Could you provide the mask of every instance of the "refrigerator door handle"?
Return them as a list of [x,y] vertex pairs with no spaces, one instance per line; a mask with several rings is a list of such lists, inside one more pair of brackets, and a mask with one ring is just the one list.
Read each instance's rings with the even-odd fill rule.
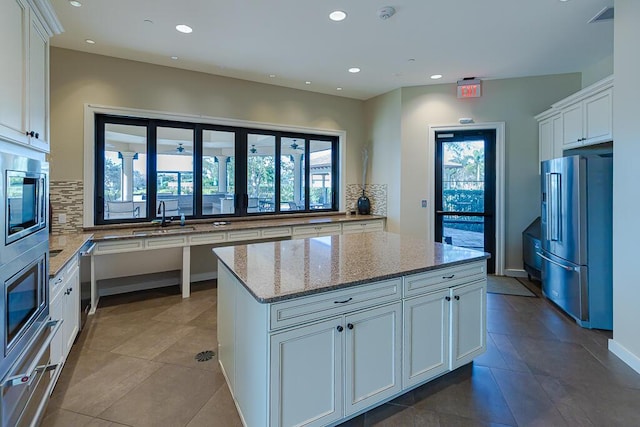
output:
[[560,222],[561,214],[560,210],[561,206],[561,173],[547,173],[547,194],[548,198],[547,203],[547,220],[548,224],[547,229],[547,240],[552,241],[559,241],[561,233],[560,227]]
[[540,252],[535,253],[543,259],[568,271],[579,271],[578,267],[567,266],[558,262],[555,261],[547,257]]

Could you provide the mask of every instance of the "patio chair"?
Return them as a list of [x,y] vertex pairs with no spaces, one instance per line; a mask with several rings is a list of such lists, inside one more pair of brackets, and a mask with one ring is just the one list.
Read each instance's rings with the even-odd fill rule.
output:
[[107,201],[107,209],[105,219],[112,219],[135,218],[139,217],[140,210],[138,206],[134,206],[134,201]]
[[179,203],[178,199],[161,199],[157,201],[157,203],[158,207],[161,201],[165,203],[165,216],[168,218],[174,216],[179,216],[180,214]]

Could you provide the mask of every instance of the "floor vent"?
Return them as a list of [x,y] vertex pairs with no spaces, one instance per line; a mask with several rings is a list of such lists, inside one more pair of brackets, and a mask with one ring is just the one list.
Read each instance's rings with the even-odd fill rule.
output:
[[203,362],[211,360],[215,355],[215,352],[210,350],[206,350],[208,351],[203,351],[198,353],[195,357],[195,359],[199,362]]
[[592,18],[587,23],[591,23],[611,20],[615,19],[614,18],[614,7],[605,7]]

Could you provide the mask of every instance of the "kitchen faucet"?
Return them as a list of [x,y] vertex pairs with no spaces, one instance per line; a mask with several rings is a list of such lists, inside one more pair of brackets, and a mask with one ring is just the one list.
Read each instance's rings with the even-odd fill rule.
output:
[[160,201],[157,213],[159,214],[161,213],[162,215],[161,220],[161,224],[160,222],[161,227],[165,227],[171,222],[170,220],[166,220],[166,214],[165,216],[166,210],[165,203],[164,201]]

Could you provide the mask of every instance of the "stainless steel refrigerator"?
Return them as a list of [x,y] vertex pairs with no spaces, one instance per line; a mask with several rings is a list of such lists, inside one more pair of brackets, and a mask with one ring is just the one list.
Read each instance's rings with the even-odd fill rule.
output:
[[583,327],[612,330],[612,172],[613,160],[611,155],[577,155],[549,160],[542,163],[541,172],[542,205],[541,218],[541,249],[538,254],[542,259],[542,286],[543,294],[572,316]]

